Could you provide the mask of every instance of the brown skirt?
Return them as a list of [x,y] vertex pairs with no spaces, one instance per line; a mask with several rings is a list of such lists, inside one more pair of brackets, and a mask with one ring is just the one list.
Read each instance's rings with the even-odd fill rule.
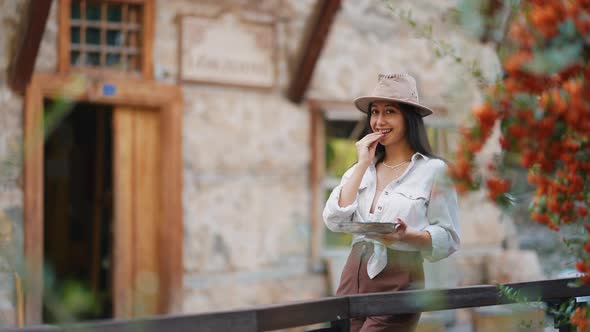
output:
[[[358,242],[352,248],[342,273],[337,295],[347,295],[415,289],[424,289],[424,282],[423,259],[419,251],[400,251],[387,249],[388,263],[384,270],[371,280],[367,273],[367,263],[373,252],[373,244],[366,242]],[[414,331],[420,317],[420,313],[415,314],[402,314],[386,316],[374,316],[357,319],[351,319],[351,332],[396,331]]]

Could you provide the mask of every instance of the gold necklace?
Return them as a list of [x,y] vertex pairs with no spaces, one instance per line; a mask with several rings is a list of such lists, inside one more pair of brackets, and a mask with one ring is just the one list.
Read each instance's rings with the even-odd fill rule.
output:
[[391,169],[396,169],[409,162],[410,162],[408,159],[407,161],[403,161],[400,163],[393,165],[389,165],[382,161],[383,166],[384,166]]

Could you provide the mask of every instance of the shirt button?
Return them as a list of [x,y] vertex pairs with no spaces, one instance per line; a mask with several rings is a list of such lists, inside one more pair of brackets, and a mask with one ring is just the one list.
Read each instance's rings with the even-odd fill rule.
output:
[[383,209],[382,208],[380,205],[378,208],[379,211]]
[[390,193],[387,191],[385,191],[384,194],[387,195]]

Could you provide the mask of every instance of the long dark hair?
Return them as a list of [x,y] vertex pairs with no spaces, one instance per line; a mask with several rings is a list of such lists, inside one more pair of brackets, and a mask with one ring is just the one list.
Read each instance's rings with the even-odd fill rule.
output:
[[[434,154],[426,132],[426,130],[422,116],[415,110],[415,106],[401,103],[397,103],[396,105],[401,111],[404,120],[406,131],[406,137],[411,149],[424,155],[430,158],[444,159]],[[378,144],[375,155],[378,162],[382,161],[385,156],[385,146]],[[370,103],[368,109],[369,110],[366,121],[367,131],[372,133],[372,129],[370,125],[372,103]]]

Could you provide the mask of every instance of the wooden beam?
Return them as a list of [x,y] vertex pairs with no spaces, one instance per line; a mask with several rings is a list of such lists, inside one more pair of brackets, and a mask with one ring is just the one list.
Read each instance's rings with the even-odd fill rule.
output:
[[308,27],[307,33],[302,49],[302,53],[295,71],[292,75],[292,79],[288,91],[287,96],[292,102],[297,103],[301,102],[311,80],[315,67],[325,43],[326,39],[335,17],[341,5],[341,0],[318,0],[316,5],[315,12]]
[[310,265],[311,271],[319,271],[322,263],[321,251],[323,236],[322,206],[324,202],[325,189],[323,188],[324,172],[326,164],[325,155],[325,125],[322,112],[316,111],[310,112],[310,131],[311,153],[310,173],[311,201],[311,214],[310,218],[311,222]]
[[[167,161],[162,163],[161,175],[162,220],[166,222],[162,224],[158,234],[160,243],[165,244],[159,252],[160,257],[161,293],[160,313],[168,313],[181,312],[183,300],[183,274],[184,270],[182,245],[183,241],[182,204],[182,117],[183,103],[182,96],[178,95],[177,99],[162,110],[161,115],[161,132],[162,146],[167,147],[162,152],[162,160]],[[176,242],[180,245],[170,245]]]
[[154,0],[148,0],[144,2],[143,19],[142,17],[143,23],[142,53],[141,68],[144,79],[153,79],[154,73],[153,71],[154,63],[153,55],[154,51],[153,47],[155,36],[155,4]]
[[44,157],[43,102],[42,86],[34,78],[28,86],[25,98],[24,133],[25,140],[24,159],[24,250],[26,269],[23,276],[25,287],[25,325],[31,325],[40,324],[42,316],[43,264],[43,200],[44,186],[43,179]]
[[28,6],[28,10],[22,20],[20,34],[17,45],[17,48],[12,59],[9,72],[8,82],[12,89],[22,94],[25,90],[31,79],[38,52],[52,2],[52,0],[31,0]]
[[[133,272],[133,210],[133,166],[130,167],[114,167],[113,172],[114,200],[115,205],[113,227],[114,231],[113,238],[114,243],[113,252],[122,254],[116,257],[116,261],[113,265],[113,314],[115,318],[133,318],[133,290],[130,286],[133,282],[134,277]],[[127,109],[116,109],[113,113],[113,165],[133,165],[133,146],[129,142],[133,142],[134,130],[134,111]]]

